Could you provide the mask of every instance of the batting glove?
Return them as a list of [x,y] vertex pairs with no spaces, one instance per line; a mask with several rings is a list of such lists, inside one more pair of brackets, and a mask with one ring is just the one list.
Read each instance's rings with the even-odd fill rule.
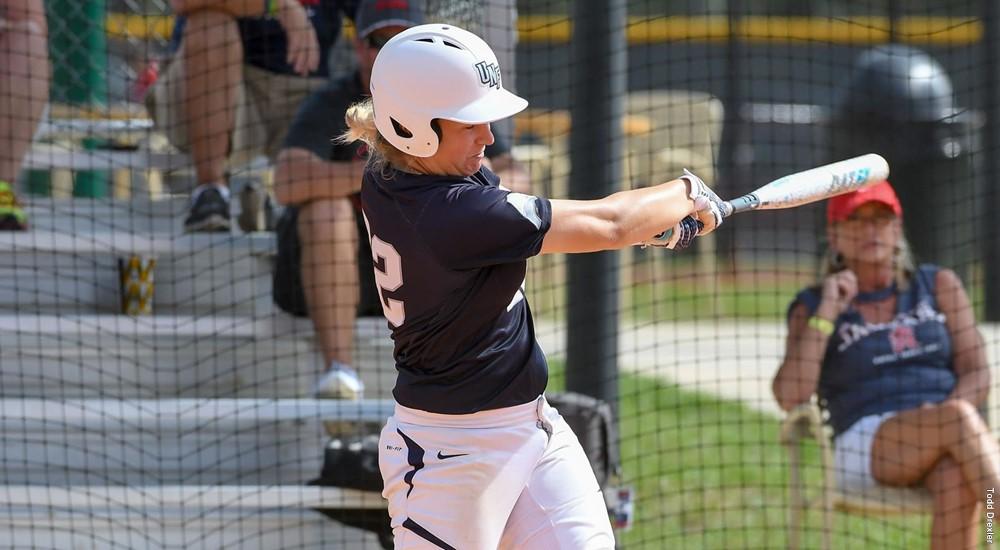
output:
[[723,223],[724,201],[697,176],[685,168],[683,175],[679,177],[688,183],[689,197],[694,201],[696,216],[702,225],[696,236],[708,235]]
[[683,219],[673,227],[647,240],[640,243],[642,248],[651,247],[657,247],[678,250],[682,250],[689,247],[703,226],[702,222],[688,216]]

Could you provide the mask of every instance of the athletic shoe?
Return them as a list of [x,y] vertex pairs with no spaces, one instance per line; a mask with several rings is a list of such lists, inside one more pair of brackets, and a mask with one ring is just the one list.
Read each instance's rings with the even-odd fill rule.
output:
[[22,231],[28,229],[27,217],[23,209],[10,185],[6,182],[0,181],[0,231]]
[[231,224],[229,209],[229,203],[218,189],[214,187],[210,187],[200,192],[191,207],[188,216],[184,222],[185,232],[230,232]]
[[348,366],[335,361],[325,373],[319,379],[313,389],[313,394],[316,398],[329,399],[357,400],[362,398],[364,385],[356,371]]

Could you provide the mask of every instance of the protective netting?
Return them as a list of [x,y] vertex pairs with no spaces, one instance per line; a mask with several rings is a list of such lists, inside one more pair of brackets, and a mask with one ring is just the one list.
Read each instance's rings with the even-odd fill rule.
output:
[[[524,291],[550,370],[548,392],[596,395],[612,405],[621,465],[604,485],[620,548],[969,548],[994,541],[994,490],[1000,466],[993,373],[1000,343],[1000,240],[992,226],[1000,162],[1000,8],[993,0],[711,1],[427,0],[424,20],[462,26],[483,36],[495,49],[505,85],[530,101],[528,110],[493,127],[499,145],[487,151],[505,186],[550,199],[584,199],[673,180],[689,168],[724,198],[735,198],[781,176],[868,152],[886,157],[902,217],[894,218],[891,198],[828,212],[825,203],[735,216],[685,251],[630,247],[589,262],[554,253],[529,259]],[[395,363],[384,308],[385,257],[373,259],[357,198],[364,153],[337,141],[346,107],[366,94],[367,72],[393,25],[359,37],[353,3],[330,0],[0,0],[0,304],[0,546],[22,548],[391,548],[392,544],[375,458],[379,431],[392,410]],[[372,11],[413,14],[414,0],[369,0]]]

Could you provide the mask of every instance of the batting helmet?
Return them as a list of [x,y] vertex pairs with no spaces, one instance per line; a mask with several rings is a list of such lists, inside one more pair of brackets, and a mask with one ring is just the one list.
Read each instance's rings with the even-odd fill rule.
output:
[[503,88],[497,58],[488,44],[476,35],[451,25],[430,24],[413,27],[397,35],[384,45],[375,60],[370,81],[376,126],[383,138],[399,150],[418,157],[431,157],[438,149],[439,139],[430,122],[438,118],[469,124],[488,123],[514,115],[527,107],[527,101]]

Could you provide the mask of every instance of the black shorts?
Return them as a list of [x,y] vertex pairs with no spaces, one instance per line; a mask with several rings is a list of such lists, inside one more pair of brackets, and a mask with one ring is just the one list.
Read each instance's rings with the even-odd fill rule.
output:
[[[289,206],[284,211],[276,224],[277,252],[274,263],[272,286],[273,299],[276,305],[285,312],[301,317],[308,317],[308,308],[303,289],[301,266],[301,244],[297,228],[298,208]],[[372,255],[363,219],[359,211],[354,208],[359,237],[357,265],[360,295],[357,316],[383,316],[382,310],[374,280]]]

